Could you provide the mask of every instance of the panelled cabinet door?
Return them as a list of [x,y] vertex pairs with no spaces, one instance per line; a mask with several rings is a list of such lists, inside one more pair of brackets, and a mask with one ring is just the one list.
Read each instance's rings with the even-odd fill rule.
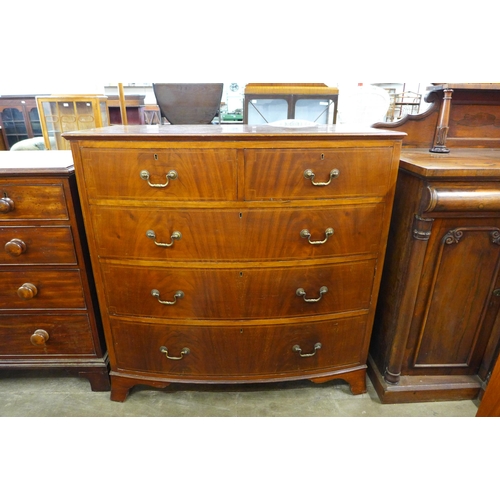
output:
[[500,305],[500,291],[498,280],[500,257],[500,219],[462,220],[440,219],[435,222],[427,250],[415,310],[415,319],[409,341],[414,347],[407,360],[408,373],[417,374],[425,369],[426,374],[477,374],[491,332],[492,324]]

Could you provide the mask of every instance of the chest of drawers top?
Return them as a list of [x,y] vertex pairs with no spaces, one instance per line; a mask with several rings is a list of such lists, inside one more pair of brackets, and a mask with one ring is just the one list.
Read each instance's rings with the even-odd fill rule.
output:
[[[337,126],[320,126],[297,129],[242,125],[216,126],[167,125],[163,126],[118,126],[69,133],[64,136],[73,143],[74,154],[80,156],[77,163],[82,165],[89,202],[111,200],[128,200],[177,202],[182,201],[261,201],[282,199],[301,200],[317,199],[321,195],[316,186],[335,177],[335,190],[327,193],[327,197],[366,196],[384,196],[388,189],[387,183],[386,166],[392,159],[394,142],[402,141],[403,134],[373,129],[355,131]],[[150,189],[169,184],[171,189]]]
[[46,177],[52,175],[60,176],[66,174],[68,175],[74,172],[73,159],[71,151],[6,151],[0,153],[0,175],[3,177],[11,176],[24,177]]

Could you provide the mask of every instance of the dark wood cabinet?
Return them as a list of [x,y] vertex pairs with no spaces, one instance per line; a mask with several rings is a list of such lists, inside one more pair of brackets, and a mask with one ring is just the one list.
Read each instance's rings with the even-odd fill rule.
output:
[[35,95],[17,96],[11,96],[0,96],[0,127],[6,149],[10,149],[17,142],[30,138],[43,136]]
[[295,130],[277,127],[234,125],[166,125],[155,128],[129,125],[64,135],[71,142],[111,364],[111,400],[123,401],[133,385],[144,384],[162,388],[172,382],[236,384],[307,379],[318,382],[341,378],[349,383],[354,394],[366,392],[366,360],[382,267],[403,134],[371,130],[338,132],[327,126]]
[[500,293],[500,194],[498,170],[500,163],[500,150],[482,151],[479,158],[475,152],[459,150],[449,153],[446,158],[436,158],[423,151],[405,149],[402,155],[385,269],[371,350],[372,372],[382,398],[386,403],[421,400],[476,398],[492,367],[500,337],[499,323]]
[[436,103],[425,114],[408,116],[402,122],[384,126],[408,132],[403,144],[386,260],[370,349],[369,374],[382,401],[389,403],[468,399],[477,398],[485,387],[497,357],[500,337],[500,149],[492,128],[485,129],[484,125],[500,112],[500,87],[453,84],[432,89],[429,101]]
[[107,356],[77,192],[72,157],[70,151],[5,151],[0,153],[0,273],[2,286],[0,292],[0,338],[2,345],[0,356],[0,370],[60,368],[87,378],[95,392],[110,389]]
[[[125,102],[127,118],[127,123],[131,125],[134,124],[145,124],[145,112],[144,95],[125,95]],[[108,99],[107,101],[110,121],[109,125],[122,124],[121,110],[119,96],[115,95],[108,95]]]

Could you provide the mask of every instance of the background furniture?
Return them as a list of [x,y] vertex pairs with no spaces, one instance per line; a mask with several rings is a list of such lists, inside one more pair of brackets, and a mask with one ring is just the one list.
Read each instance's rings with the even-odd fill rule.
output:
[[476,416],[479,417],[500,417],[500,362],[498,359],[492,373],[485,391],[480,403]]
[[42,136],[42,131],[36,103],[36,99],[34,95],[5,95],[0,97],[0,127],[5,149],[9,149],[16,143],[20,141],[38,136]]
[[314,83],[285,84],[281,83],[251,83],[246,85],[244,97],[244,124],[262,124],[287,119],[297,119],[310,121],[320,124],[336,123],[338,96],[338,88],[328,87],[324,84]]
[[412,91],[405,91],[407,92],[395,93],[390,93],[390,105],[386,115],[386,122],[392,122],[400,119],[408,114],[418,114],[419,112],[422,95]]
[[[144,101],[145,95],[125,95],[125,101],[128,124],[145,124],[145,118],[144,113],[145,107]],[[107,105],[108,105],[110,124],[122,124],[119,95],[108,95]]]
[[0,125],[0,151],[4,151],[7,150],[7,147],[4,141],[3,135],[2,132],[2,128]]
[[219,113],[221,103],[223,87],[223,83],[153,83],[153,89],[161,115],[171,124],[210,124]]
[[294,130],[267,126],[186,126],[166,125],[153,130],[145,126],[114,127],[64,134],[71,142],[112,369],[112,400],[124,401],[130,388],[140,383],[162,388],[172,382],[231,383],[310,379],[318,383],[338,378],[348,381],[354,394],[366,391],[366,359],[382,267],[402,135],[369,129],[352,133],[335,133],[325,126]]
[[[376,125],[385,128],[407,132],[403,145],[386,261],[370,350],[369,373],[381,400],[389,403],[477,398],[486,384],[497,356],[500,343],[500,149],[489,147],[500,144],[500,128],[487,124],[500,120],[500,87],[451,84],[433,88],[425,99],[436,104],[421,115],[409,115],[399,123]],[[443,111],[449,108],[448,142],[443,131]],[[445,153],[433,153],[437,138]],[[454,100],[458,96],[457,103],[449,103],[451,86]]]
[[2,346],[0,357],[0,369],[26,369],[61,368],[89,379],[93,391],[109,390],[109,378],[103,337],[76,188],[72,157],[69,151],[5,151],[0,153],[0,269],[2,287],[0,291],[0,335]]
[[103,127],[109,125],[109,114],[107,106],[107,97],[99,95],[53,95],[45,97],[36,97],[37,105],[40,117],[46,149],[66,150],[70,148],[69,144],[62,138],[62,133],[75,130],[83,130],[98,127]]

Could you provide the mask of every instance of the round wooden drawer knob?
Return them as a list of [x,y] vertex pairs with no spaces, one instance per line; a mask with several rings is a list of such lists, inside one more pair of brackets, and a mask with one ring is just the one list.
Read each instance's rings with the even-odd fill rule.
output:
[[4,196],[4,197],[0,199],[0,213],[6,213],[10,212],[14,210],[15,205],[13,200],[9,198]]
[[24,241],[20,240],[21,239],[14,238],[5,244],[5,251],[9,254],[13,256],[18,256],[25,252],[27,247]]
[[17,293],[20,298],[28,300],[33,298],[37,295],[38,291],[36,286],[30,283],[24,283],[17,291]]
[[38,329],[31,335],[30,340],[32,344],[37,346],[40,345],[45,345],[49,338],[49,336],[48,332],[42,329]]

